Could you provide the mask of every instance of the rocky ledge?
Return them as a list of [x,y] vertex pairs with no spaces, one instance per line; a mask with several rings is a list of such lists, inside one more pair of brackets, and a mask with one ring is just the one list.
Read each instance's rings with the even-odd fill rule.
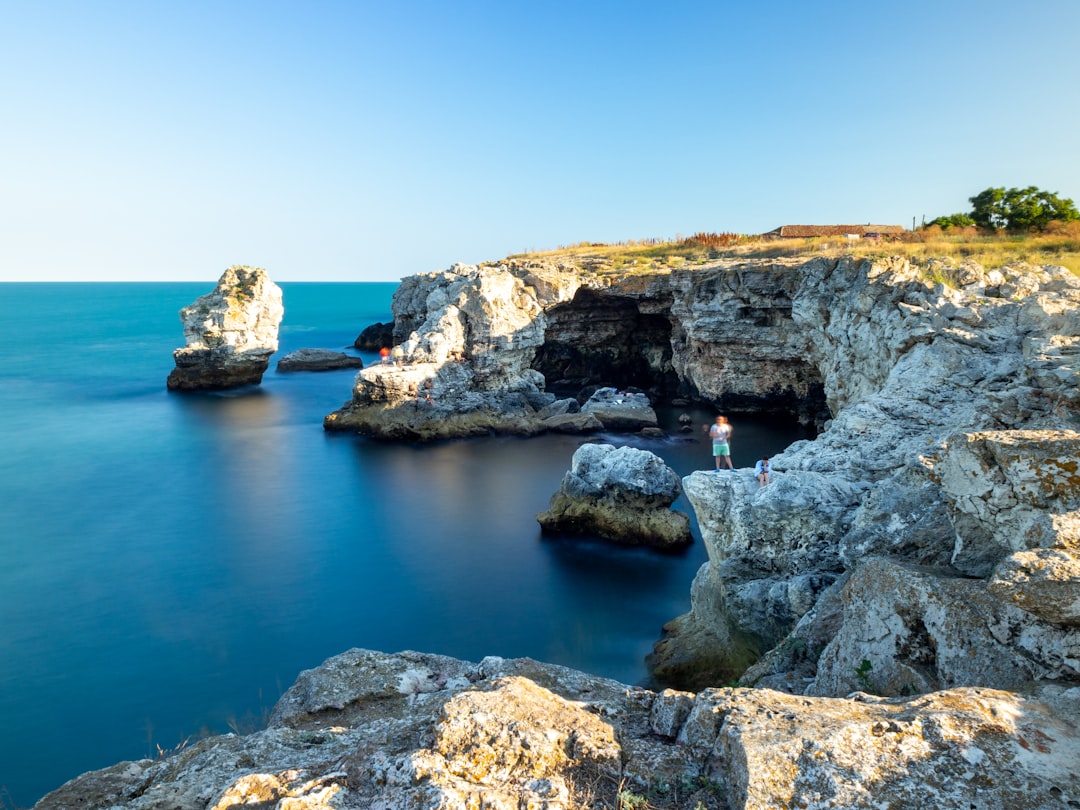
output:
[[174,351],[175,367],[166,381],[170,390],[224,389],[259,384],[268,366],[270,356],[278,349],[278,329],[284,313],[281,289],[271,281],[264,269],[233,265],[224,272],[213,291],[179,311],[187,346]]
[[128,762],[81,776],[40,800],[36,809],[225,810],[247,806],[291,810],[438,808],[442,810],[495,810],[652,807],[706,810],[795,807],[1055,810],[1076,806],[1080,793],[1079,694],[1048,689],[1041,701],[991,689],[961,688],[905,699],[883,699],[864,694],[848,700],[793,696],[766,689],[716,688],[700,692],[650,691],[527,659],[486,658],[480,664],[410,652],[392,655],[352,649],[303,674],[279,701],[265,730],[244,736],[228,735],[207,738],[165,759]]

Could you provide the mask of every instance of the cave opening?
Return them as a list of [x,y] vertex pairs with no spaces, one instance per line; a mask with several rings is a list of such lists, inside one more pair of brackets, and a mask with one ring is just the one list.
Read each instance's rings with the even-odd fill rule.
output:
[[599,387],[611,386],[621,389],[639,389],[648,393],[653,401],[667,401],[678,394],[680,381],[672,366],[672,328],[669,318],[662,314],[642,313],[635,299],[600,294],[590,289],[578,290],[573,300],[556,306],[546,312],[548,324],[543,346],[537,351],[532,367],[544,375],[548,390],[560,397],[578,397]]
[[[537,351],[531,366],[544,375],[548,391],[561,398],[574,397],[582,402],[598,388],[638,389],[647,393],[654,404],[668,404],[680,400],[714,407],[733,413],[772,413],[793,415],[804,426],[820,429],[831,416],[826,403],[823,384],[817,369],[806,357],[756,358],[752,330],[794,328],[790,319],[790,304],[740,314],[748,329],[745,341],[723,346],[686,346],[686,335],[677,332],[669,313],[670,306],[651,300],[647,311],[642,311],[640,299],[581,288],[572,300],[553,307],[546,312],[547,324],[544,343]],[[700,367],[721,375],[734,374],[743,381],[725,386],[720,394],[705,395],[693,381],[677,372],[673,360],[676,347]]]

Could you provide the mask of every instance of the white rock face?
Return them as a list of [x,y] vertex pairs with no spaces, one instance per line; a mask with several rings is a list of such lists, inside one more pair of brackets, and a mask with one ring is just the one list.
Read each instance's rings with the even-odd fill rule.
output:
[[[537,347],[544,341],[545,320],[537,289],[502,266],[484,268],[456,265],[451,270],[406,279],[394,296],[395,330],[399,363],[369,366],[357,375],[351,401],[323,421],[326,429],[355,431],[383,438],[425,439],[456,436],[482,435],[492,431],[527,434],[544,431],[540,412],[556,400],[544,391],[544,377],[530,368]],[[542,288],[556,300],[564,292]]]
[[81,776],[40,800],[37,810],[78,807],[141,810],[225,810],[236,807],[397,809],[402,808],[611,808],[648,800],[651,807],[717,810],[786,807],[855,808],[1068,808],[1080,798],[1080,736],[1076,724],[1080,694],[1051,690],[1043,702],[985,688],[950,690],[907,700],[808,698],[761,689],[709,689],[697,694],[667,690],[661,694],[526,659],[487,658],[479,664],[419,653],[385,654],[353,649],[302,675],[277,704],[267,729],[245,736],[227,735],[205,739],[165,759],[123,763]]
[[284,313],[281,290],[261,267],[232,266],[224,272],[214,290],[180,311],[187,346],[173,352],[176,365],[167,382],[169,389],[182,390],[227,388],[259,383],[272,355],[278,349],[278,329]]

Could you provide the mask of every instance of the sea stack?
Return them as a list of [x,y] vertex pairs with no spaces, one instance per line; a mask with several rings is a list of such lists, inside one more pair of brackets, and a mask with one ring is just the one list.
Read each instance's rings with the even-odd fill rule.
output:
[[168,377],[167,385],[170,390],[213,390],[259,384],[272,354],[278,349],[278,329],[283,316],[282,293],[263,268],[232,266],[225,271],[214,290],[180,310],[187,345],[174,351],[175,368]]

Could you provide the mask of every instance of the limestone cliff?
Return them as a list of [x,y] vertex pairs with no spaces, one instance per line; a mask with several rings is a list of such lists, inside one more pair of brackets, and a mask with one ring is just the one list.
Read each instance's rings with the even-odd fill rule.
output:
[[[1080,596],[1077,568],[1080,433],[1080,280],[1060,268],[1015,267],[987,273],[972,265],[949,267],[955,286],[924,281],[927,271],[900,260],[864,262],[817,260],[791,269],[789,331],[801,334],[805,355],[816,368],[833,418],[815,441],[798,443],[772,459],[773,483],[759,491],[749,472],[723,478],[696,473],[683,480],[710,555],[692,587],[692,612],[670,623],[652,659],[657,675],[692,685],[729,680],[764,653],[742,680],[809,694],[842,695],[860,687],[884,694],[910,694],[963,684],[1022,689],[1035,682],[1080,685],[1080,638],[1072,605]],[[702,304],[696,310],[706,318],[716,307]],[[715,379],[707,367],[687,372]]]

